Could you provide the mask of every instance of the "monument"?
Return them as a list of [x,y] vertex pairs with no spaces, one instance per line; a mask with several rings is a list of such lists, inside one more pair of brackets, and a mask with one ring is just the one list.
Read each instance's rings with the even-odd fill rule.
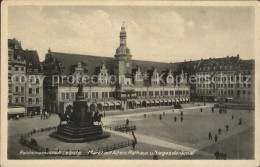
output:
[[[67,124],[61,124],[57,127],[57,131],[50,134],[50,136],[57,139],[65,142],[74,143],[86,142],[101,139],[110,137],[110,134],[106,132],[103,132],[102,127],[101,125],[94,125],[94,121],[99,117],[99,120],[102,115],[97,113],[94,113],[95,117],[93,117],[93,113],[90,111],[88,109],[86,100],[84,100],[83,89],[83,85],[81,81],[78,85],[78,91],[76,99],[73,103],[73,111],[70,120],[71,121],[63,120],[67,121]],[[60,118],[62,122],[61,114],[60,112]]]

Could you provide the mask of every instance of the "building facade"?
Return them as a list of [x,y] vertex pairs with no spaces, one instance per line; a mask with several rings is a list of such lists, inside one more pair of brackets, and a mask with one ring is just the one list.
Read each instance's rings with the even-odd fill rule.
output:
[[125,110],[138,108],[151,107],[171,106],[177,103],[185,103],[189,102],[190,96],[190,90],[188,85],[184,81],[185,75],[182,71],[179,76],[179,79],[175,79],[178,72],[175,70],[177,69],[176,65],[169,63],[165,63],[146,61],[133,60],[130,50],[127,46],[127,34],[124,26],[121,26],[119,47],[116,50],[114,58],[72,54],[53,52],[49,49],[42,64],[45,76],[44,85],[44,104],[49,111],[54,112],[66,112],[70,113],[72,110],[72,103],[75,99],[77,94],[77,83],[73,82],[82,79],[85,81],[92,81],[85,83],[83,89],[85,98],[88,103],[89,110],[97,110],[101,111],[108,110]]
[[[43,104],[43,86],[39,84],[41,79],[42,81],[43,76],[37,51],[27,50],[23,50],[19,41],[15,39],[9,39],[8,42],[8,108],[9,106],[8,112],[10,116],[15,114],[16,115],[26,115],[32,112],[34,114],[40,114],[42,110]],[[18,112],[18,108],[20,108]]]
[[224,58],[213,59],[201,60],[197,66],[196,75],[197,80],[196,85],[196,94],[194,98],[197,98],[198,101],[206,101],[217,102],[234,103],[254,105],[254,95],[255,97],[254,90],[254,60],[241,60],[238,55]]

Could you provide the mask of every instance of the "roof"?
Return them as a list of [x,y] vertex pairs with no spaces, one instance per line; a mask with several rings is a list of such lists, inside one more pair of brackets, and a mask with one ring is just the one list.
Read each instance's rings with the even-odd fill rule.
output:
[[15,45],[19,46],[17,47],[19,48],[16,48],[21,50],[22,49],[21,44],[17,39],[13,38],[14,39],[8,39],[8,48],[15,49]]
[[[32,69],[32,73],[34,73],[34,69],[38,69],[38,72],[42,72],[40,63],[39,58],[37,51],[33,50],[23,50],[24,54],[24,57],[26,61],[26,69],[30,69],[28,68]],[[30,64],[31,62],[31,66]]]
[[[75,54],[65,53],[55,52],[51,52],[52,57],[61,63],[61,68],[63,68],[62,74],[65,75],[71,75],[72,71],[71,67],[75,65],[80,61],[81,61],[86,64],[86,68],[88,72],[87,75],[92,75],[96,74],[97,68],[98,67],[99,69],[102,65],[102,63],[105,63],[109,74],[114,74],[114,57],[106,57],[87,55]],[[167,69],[172,69],[172,73],[173,72],[177,70],[177,64],[169,63],[158,62],[148,61],[136,60],[132,60],[132,65],[133,69],[136,69],[138,65],[139,66],[141,67],[141,71],[143,72],[154,69],[152,67],[156,67],[159,73],[161,73]]]

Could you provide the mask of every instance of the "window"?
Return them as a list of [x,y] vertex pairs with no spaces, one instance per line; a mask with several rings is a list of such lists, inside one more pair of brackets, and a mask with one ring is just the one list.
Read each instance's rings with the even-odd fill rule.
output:
[[95,92],[92,92],[92,98],[95,98]]
[[39,98],[36,98],[36,104],[39,104]]
[[96,98],[98,98],[98,92],[96,92]]
[[39,88],[36,88],[36,94],[39,94]]
[[11,71],[11,66],[8,66],[8,70]]
[[29,94],[32,94],[32,88],[29,88]]
[[19,87],[17,85],[15,88],[15,92],[19,92]]
[[33,69],[35,70],[33,71],[37,73],[38,71],[38,69]]
[[24,67],[21,67],[21,71],[24,71]]
[[65,93],[62,93],[62,98],[64,101],[65,97]]
[[85,98],[88,98],[88,92],[85,92],[84,94]]
[[24,103],[24,97],[21,97],[21,103]]
[[71,93],[71,99],[75,99],[74,93],[75,92]]
[[246,93],[246,91],[244,89],[243,92],[244,96]]
[[19,71],[19,67],[15,67],[15,71]]
[[20,98],[16,97],[16,103],[19,103],[19,99]]
[[39,79],[36,78],[36,84],[39,84]]
[[70,98],[70,94],[68,93],[66,93],[66,99],[69,99]]
[[24,86],[21,86],[21,92],[24,92]]
[[108,93],[106,91],[105,93],[105,97],[108,97]]
[[149,96],[153,96],[153,91],[149,91]]
[[32,104],[32,98],[29,98],[29,104]]

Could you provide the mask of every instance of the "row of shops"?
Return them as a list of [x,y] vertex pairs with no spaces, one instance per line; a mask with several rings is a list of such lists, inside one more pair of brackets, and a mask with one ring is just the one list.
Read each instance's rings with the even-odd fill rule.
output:
[[153,107],[167,106],[171,106],[175,104],[180,104],[189,102],[189,98],[182,98],[176,99],[176,98],[174,99],[137,99],[133,100],[127,99],[129,100],[115,101],[93,102],[88,106],[91,112],[92,111],[100,111],[119,110],[124,110],[140,108]]

